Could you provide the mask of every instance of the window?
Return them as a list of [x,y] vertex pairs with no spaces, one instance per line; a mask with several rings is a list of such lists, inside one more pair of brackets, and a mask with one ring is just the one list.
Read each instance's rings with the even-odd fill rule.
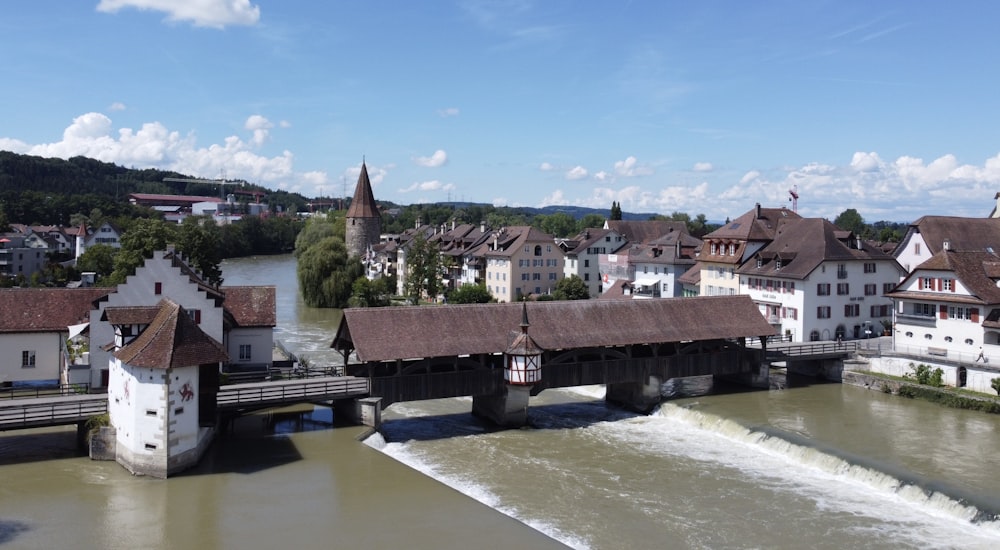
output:
[[521,279],[522,281],[526,281],[530,279],[530,274],[526,272],[521,274]]
[[954,290],[953,280],[951,279],[943,279],[942,282],[942,287],[944,291],[948,291],[953,292]]
[[918,256],[922,255],[921,254],[920,243],[914,243],[914,254]]
[[952,319],[967,320],[971,320],[971,309],[964,307],[950,306],[948,309],[948,317]]
[[797,320],[798,316],[797,315],[797,308],[788,307],[785,311],[785,317],[793,320]]
[[856,303],[852,304],[846,304],[844,307],[844,313],[845,317],[856,317],[860,315],[860,305]]
[[252,344],[239,344],[239,361],[250,361],[252,357]]
[[877,285],[873,283],[871,284],[866,284],[864,287],[864,292],[866,296],[871,296],[876,294],[877,290]]
[[934,279],[925,277],[926,278],[921,278],[921,288],[924,290],[934,290]]
[[589,263],[589,259],[585,259],[584,262],[584,266],[585,268],[589,268],[590,267]]
[[830,318],[831,314],[831,310],[830,306],[817,306],[817,318],[822,319],[826,319]]
[[162,283],[160,282],[155,282],[154,285],[154,294],[159,296],[162,292]]
[[871,308],[871,317],[875,318],[884,317],[889,317],[891,310],[889,305],[872,305]]
[[883,283],[883,294],[886,294],[892,292],[893,288],[895,287],[895,283],[888,282],[890,283]]
[[536,245],[534,249],[534,256],[541,256],[542,254],[542,249],[541,245]]
[[918,316],[933,317],[935,316],[935,308],[934,304],[924,303],[913,303],[913,314]]
[[21,368],[34,368],[36,365],[36,352],[33,350],[22,351],[22,357]]
[[590,275],[589,273],[585,273],[584,276],[584,281],[588,281],[590,280],[589,275]]
[[850,295],[849,287],[849,283],[837,283],[837,295]]
[[844,264],[838,264],[837,277],[839,279],[843,279],[847,278],[847,274],[846,265]]
[[734,244],[730,244],[729,247],[729,255],[731,256],[735,255],[736,249],[736,245]]
[[200,310],[198,309],[190,309],[186,311],[189,316],[196,324],[200,324],[201,319]]
[[716,243],[712,243],[710,247],[710,254],[715,255],[718,253],[718,246]]
[[557,280],[557,274],[553,272],[550,272],[548,275],[548,279],[551,281],[553,281]]
[[876,273],[876,263],[864,263],[864,273]]
[[830,295],[830,291],[831,285],[828,283],[818,283],[817,286],[817,295],[822,296],[826,296]]
[[532,274],[532,280],[541,280],[541,274],[536,272]]

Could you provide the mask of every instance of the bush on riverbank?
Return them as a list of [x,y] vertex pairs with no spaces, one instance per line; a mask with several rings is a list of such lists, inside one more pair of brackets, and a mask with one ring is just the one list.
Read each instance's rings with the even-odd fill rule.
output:
[[980,411],[995,414],[1000,414],[1000,403],[992,399],[981,399],[962,396],[941,389],[908,385],[904,385],[899,388],[898,395],[910,398],[916,398],[954,408]]

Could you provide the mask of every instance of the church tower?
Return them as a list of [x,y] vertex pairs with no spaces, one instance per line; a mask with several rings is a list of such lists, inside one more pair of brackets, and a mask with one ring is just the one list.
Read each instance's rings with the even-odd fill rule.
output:
[[346,216],[346,246],[349,257],[364,257],[369,247],[379,243],[381,231],[381,221],[378,209],[373,194],[366,165],[363,161],[352,202]]

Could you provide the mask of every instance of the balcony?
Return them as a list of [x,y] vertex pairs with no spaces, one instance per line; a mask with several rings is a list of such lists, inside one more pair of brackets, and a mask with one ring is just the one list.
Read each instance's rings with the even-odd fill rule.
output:
[[913,314],[897,313],[897,324],[902,324],[926,327],[936,327],[936,322],[937,318],[934,316],[930,316]]

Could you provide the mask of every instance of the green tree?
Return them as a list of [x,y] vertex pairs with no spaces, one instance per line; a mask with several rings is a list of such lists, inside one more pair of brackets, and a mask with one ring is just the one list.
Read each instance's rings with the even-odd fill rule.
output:
[[411,240],[406,255],[406,268],[407,272],[405,288],[406,294],[414,304],[418,303],[420,297],[425,295],[432,299],[436,297],[441,288],[440,273],[440,256],[436,246],[428,242],[421,233]]
[[613,201],[610,212],[610,220],[622,220],[622,211],[619,202]]
[[605,223],[605,218],[598,214],[585,214],[577,223],[577,231],[578,233],[588,228],[603,228]]
[[309,307],[328,307],[341,308],[346,307],[352,294],[354,281],[363,276],[363,266],[358,258],[348,258],[347,251],[343,239],[332,235],[308,247],[299,255],[297,265],[297,275],[303,299]]
[[384,278],[379,278],[374,280],[370,280],[366,277],[360,277],[353,282],[352,289],[352,294],[348,301],[349,307],[382,307],[389,306],[391,302],[390,297],[391,294],[388,279]]
[[539,215],[535,217],[534,225],[544,232],[557,237],[568,237],[574,233],[576,229],[576,222],[572,216],[562,212],[558,212],[550,215]]
[[448,302],[454,304],[490,303],[494,300],[487,289],[484,283],[478,284],[469,284],[463,285],[451,291],[447,296]]
[[1000,378],[993,378],[991,381],[991,386],[1000,396]]
[[854,232],[857,235],[862,235],[866,228],[865,223],[861,215],[855,209],[851,208],[844,211],[836,217],[832,223],[841,229]]
[[553,293],[553,297],[557,300],[581,300],[590,298],[589,291],[585,282],[578,275],[571,275],[570,277],[566,277],[557,281]]
[[110,245],[104,244],[95,244],[86,249],[77,259],[77,269],[82,272],[92,272],[96,273],[98,279],[109,276],[114,271],[114,257],[116,253],[116,249]]
[[123,233],[120,240],[121,247],[114,259],[114,269],[110,276],[105,279],[105,286],[114,286],[125,282],[126,278],[134,273],[137,267],[142,266],[146,258],[152,258],[154,251],[166,249],[168,243],[173,243],[176,236],[176,226],[167,223],[162,220],[150,219],[135,220]]
[[182,223],[179,229],[177,245],[192,266],[197,269],[208,283],[216,286],[221,285],[223,280],[220,266],[221,260],[221,233],[219,227],[212,218],[205,218],[198,216],[188,216]]

